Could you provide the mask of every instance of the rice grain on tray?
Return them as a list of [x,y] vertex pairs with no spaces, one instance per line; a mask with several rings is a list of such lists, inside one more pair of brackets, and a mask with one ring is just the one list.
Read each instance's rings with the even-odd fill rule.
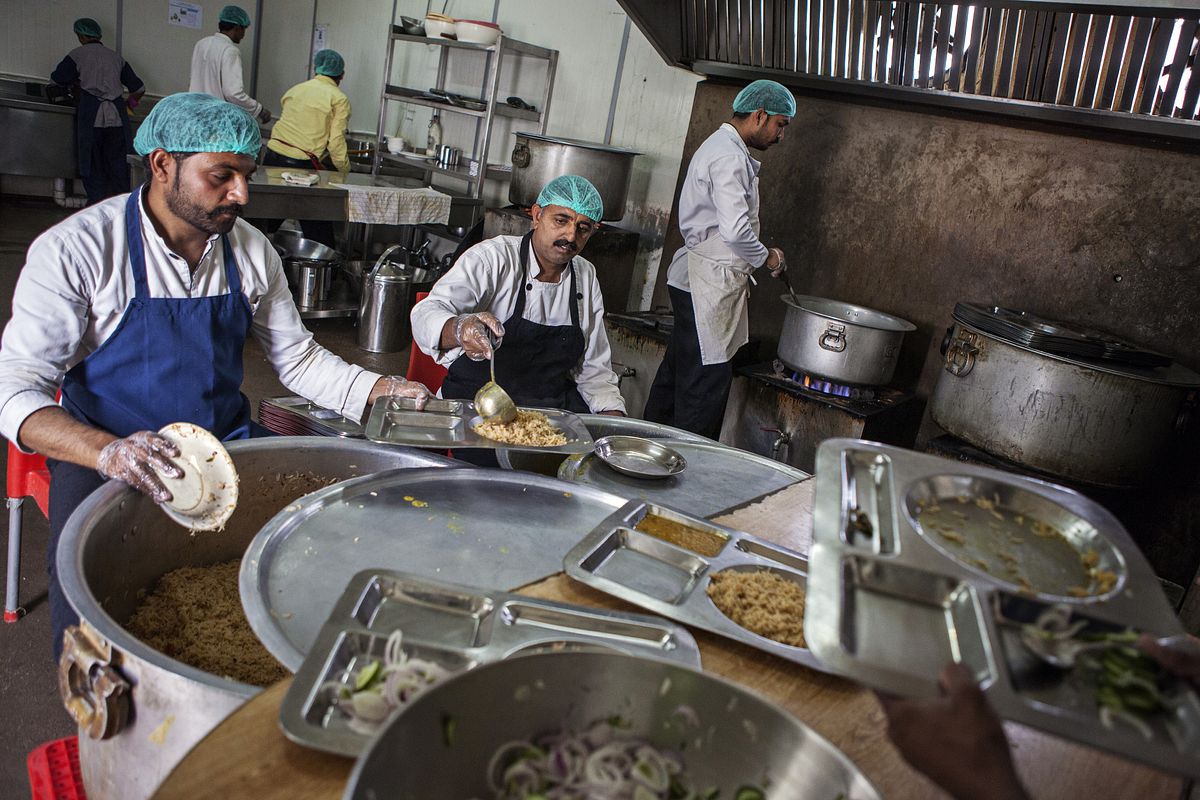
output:
[[550,423],[546,415],[535,411],[518,410],[516,419],[510,423],[492,422],[482,422],[474,426],[474,431],[487,438],[511,444],[531,446],[558,446],[566,444],[568,440],[560,430]]
[[719,610],[739,625],[759,635],[791,646],[806,647],[803,631],[803,620],[805,604],[805,590],[798,584],[765,570],[755,572],[726,570],[711,577],[707,593]]

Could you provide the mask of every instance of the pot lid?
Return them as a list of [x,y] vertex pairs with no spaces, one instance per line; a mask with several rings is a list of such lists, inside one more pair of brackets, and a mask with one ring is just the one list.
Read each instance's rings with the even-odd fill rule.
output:
[[1031,312],[973,303],[957,303],[953,315],[955,319],[1011,343],[1056,355],[1102,361],[1150,369],[1170,366],[1173,360],[1166,355],[1147,349],[1108,333],[1084,326],[1052,320]]
[[523,138],[527,139],[567,145],[605,152],[635,156],[643,154],[639,151],[635,151],[599,143],[563,137],[559,137],[542,134],[518,131],[513,133],[519,139]]
[[1200,374],[1175,362],[1168,356],[1139,346],[1110,334],[1078,325],[1058,322],[1029,313],[1001,307],[970,303],[957,303],[953,315],[955,321],[1015,347],[1079,366],[1148,382],[1185,387],[1200,387]]

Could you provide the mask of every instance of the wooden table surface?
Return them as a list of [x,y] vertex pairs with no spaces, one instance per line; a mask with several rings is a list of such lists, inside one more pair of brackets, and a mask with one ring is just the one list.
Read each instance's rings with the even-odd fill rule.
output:
[[[219,725],[184,758],[156,793],[157,800],[226,800],[243,797],[262,800],[335,800],[341,797],[354,761],[297,746],[285,738],[276,724],[280,705],[290,683],[289,678],[255,697]],[[705,670],[736,681],[779,704],[843,750],[889,800],[922,800],[944,796],[936,787],[906,765],[886,737],[884,717],[872,693],[851,682],[812,671],[741,644],[695,630]],[[1017,766],[1032,796],[1049,800],[1181,797],[1183,781],[1160,772],[1012,724],[1006,725]],[[807,480],[715,520],[801,552],[807,552],[811,541],[812,480]],[[640,610],[558,574],[519,590],[523,595],[631,612]]]

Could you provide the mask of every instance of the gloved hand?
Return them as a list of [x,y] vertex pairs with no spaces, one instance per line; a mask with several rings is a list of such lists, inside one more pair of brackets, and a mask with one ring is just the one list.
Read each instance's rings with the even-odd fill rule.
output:
[[150,431],[138,431],[124,438],[111,442],[101,450],[97,462],[97,471],[106,478],[123,481],[135,489],[148,495],[159,503],[166,502],[172,499],[172,495],[160,479],[159,474],[174,478],[183,478],[183,470],[168,459],[180,455],[178,447],[160,434]]
[[457,342],[471,360],[479,361],[491,358],[493,353],[493,346],[488,334],[489,329],[497,338],[503,337],[505,332],[503,326],[495,316],[487,312],[482,312],[475,314],[462,314],[455,318],[454,336]]
[[265,107],[262,107],[258,116],[259,121],[264,125],[268,124],[272,118],[271,112]]
[[769,248],[769,252],[767,260],[764,265],[770,270],[771,277],[778,278],[786,269],[786,264],[782,250],[778,248]]
[[386,376],[379,379],[373,387],[368,400],[369,404],[373,404],[380,397],[395,396],[411,398],[415,401],[417,410],[423,410],[428,400],[434,396],[431,391],[422,383],[407,380],[398,376]]

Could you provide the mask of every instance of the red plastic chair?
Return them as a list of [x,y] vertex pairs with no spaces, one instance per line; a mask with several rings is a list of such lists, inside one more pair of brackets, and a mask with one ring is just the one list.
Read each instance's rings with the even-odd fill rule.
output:
[[9,530],[4,618],[5,623],[15,623],[23,613],[18,606],[18,592],[20,565],[22,506],[26,497],[32,498],[44,515],[48,517],[48,503],[50,476],[44,456],[22,453],[13,443],[9,442],[7,454],[6,487],[6,503],[9,515]]
[[38,747],[27,756],[27,764],[32,800],[87,800],[82,778],[78,751],[77,736],[71,736],[63,739],[48,742]]
[[[448,372],[447,368],[440,365],[431,357],[425,354],[414,341],[410,348],[410,358],[406,376],[407,380],[423,383],[434,393],[439,390]],[[428,296],[428,292],[417,292],[415,301],[418,303]]]

